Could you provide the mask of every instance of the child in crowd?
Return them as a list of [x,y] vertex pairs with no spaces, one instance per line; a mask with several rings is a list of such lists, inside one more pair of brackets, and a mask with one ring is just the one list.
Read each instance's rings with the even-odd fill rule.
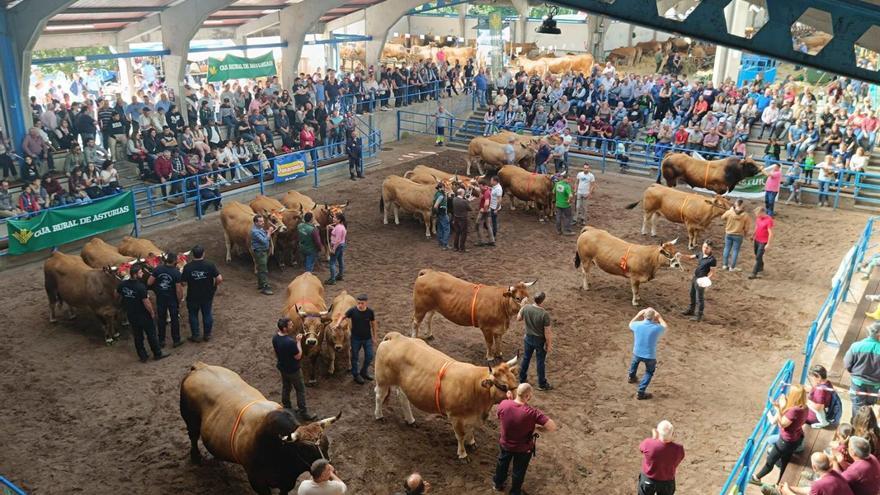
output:
[[770,137],[769,141],[764,150],[764,156],[765,166],[769,166],[772,162],[776,162],[780,161],[781,147],[779,143],[776,138]]
[[813,172],[816,165],[815,152],[810,150],[804,160],[803,170],[803,174],[806,180],[806,184],[810,184],[813,177]]
[[801,176],[803,171],[800,165],[796,162],[793,162],[788,168],[785,175],[785,185],[789,190],[789,195],[784,204],[790,204],[793,198],[799,206],[802,204],[801,197]]

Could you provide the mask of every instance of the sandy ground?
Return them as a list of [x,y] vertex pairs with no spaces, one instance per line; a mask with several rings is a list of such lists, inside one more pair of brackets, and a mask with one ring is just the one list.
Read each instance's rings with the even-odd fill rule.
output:
[[[697,325],[676,315],[687,302],[689,273],[665,269],[642,289],[643,302],[665,314],[672,328],[661,341],[652,401],[635,401],[634,386],[625,383],[632,338],[626,324],[633,315],[628,282],[594,270],[591,292],[580,292],[580,275],[572,265],[575,237],[560,237],[528,212],[502,210],[498,248],[471,248],[468,253],[441,252],[412,218],[402,218],[401,226],[382,225],[378,204],[382,178],[422,163],[453,171],[463,166],[463,154],[451,151],[410,162],[402,161],[355,183],[343,180],[313,193],[315,200],[350,200],[346,282],[327,289],[328,300],[342,290],[369,293],[382,332],[409,329],[412,284],[420,268],[433,267],[476,282],[505,285],[538,277],[537,289],[545,291],[558,341],[548,361],[548,377],[557,390],[537,394],[534,403],[562,426],[559,432],[542,436],[525,487],[538,494],[634,494],[640,459],[638,444],[661,418],[673,421],[688,453],[678,475],[679,494],[716,493],[759,414],[766,388],[785,358],[797,356],[809,323],[828,289],[836,266],[865,223],[865,214],[782,206],[774,244],[766,257],[766,279],[749,282],[745,273],[721,273],[708,293],[706,322]],[[0,422],[0,471],[32,493],[251,493],[242,468],[212,460],[199,467],[189,464],[187,435],[177,407],[179,381],[194,360],[229,367],[273,400],[280,400],[280,385],[270,341],[274,322],[283,306],[283,287],[302,270],[271,271],[276,296],[257,295],[250,262],[243,258],[223,263],[223,239],[218,215],[147,234],[162,247],[180,250],[202,243],[227,280],[217,295],[215,339],[206,344],[186,344],[161,363],[138,364],[128,333],[113,347],[104,347],[98,325],[90,318],[50,325],[40,266],[24,267],[2,273],[3,324],[0,330],[0,379],[5,421]],[[354,494],[387,494],[395,491],[406,474],[419,469],[440,494],[489,494],[499,431],[494,418],[476,434],[479,449],[467,467],[455,459],[455,438],[446,419],[416,411],[417,428],[405,428],[397,403],[390,401],[384,424],[373,421],[373,388],[354,384],[347,374],[339,374],[307,392],[310,408],[326,417],[342,408],[346,417],[331,429],[333,463]],[[640,241],[641,211],[622,208],[639,197],[648,180],[609,173],[598,176],[599,188],[590,208],[590,223],[628,240]],[[460,360],[482,364],[484,347],[480,332],[436,318],[434,346]],[[515,325],[503,341],[506,353],[521,347],[522,325]],[[683,227],[658,220],[661,239],[685,236]],[[748,248],[742,255],[740,265],[748,271],[754,260]],[[721,243],[720,219],[708,234]]]

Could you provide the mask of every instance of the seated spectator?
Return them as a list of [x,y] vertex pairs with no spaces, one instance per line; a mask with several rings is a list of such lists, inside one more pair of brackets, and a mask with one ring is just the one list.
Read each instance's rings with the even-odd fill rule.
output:
[[175,133],[170,127],[166,126],[163,129],[162,134],[160,138],[160,150],[169,151],[174,148],[178,148],[178,142]]
[[166,183],[171,180],[172,175],[171,150],[164,150],[157,158],[154,163],[154,175],[161,185],[162,194],[163,198],[167,199],[167,190]]
[[134,134],[127,144],[127,152],[128,160],[136,164],[139,172],[139,176],[142,180],[147,178],[152,175],[150,168],[148,157],[148,153],[141,138],[141,134],[139,132]]
[[412,473],[403,483],[403,491],[395,494],[396,495],[425,495],[431,491],[431,484],[425,481],[419,473]]
[[674,147],[679,150],[683,150],[687,148],[689,140],[689,134],[688,130],[684,125],[680,125],[678,129],[674,135]]
[[27,213],[35,213],[40,211],[39,197],[37,193],[34,192],[32,184],[28,183],[20,194],[18,202],[18,209]]
[[810,368],[808,378],[810,384],[804,387],[808,391],[807,404],[809,412],[805,423],[815,428],[821,429],[829,425],[832,418],[825,416],[831,411],[829,410],[834,392],[833,385],[827,378],[827,372],[824,366],[820,365],[814,365]]
[[69,121],[66,119],[59,121],[59,125],[54,132],[56,141],[60,150],[65,150],[70,149],[74,142],[76,142],[75,136],[70,128]]
[[54,170],[54,164],[49,146],[41,135],[40,130],[36,127],[31,127],[22,142],[22,149],[24,157],[31,157],[38,166],[46,161],[49,172]]
[[336,475],[334,467],[326,459],[320,459],[313,462],[310,469],[312,480],[304,480],[300,485],[297,491],[297,495],[341,495],[345,494],[347,487],[343,481]]
[[880,462],[872,453],[872,447],[868,440],[857,435],[855,435],[849,438],[848,445],[848,451],[854,462],[842,472],[842,476],[847,482],[854,495],[872,495],[880,492]]
[[786,204],[790,204],[793,199],[800,205],[802,204],[801,199],[801,179],[803,172],[802,167],[797,162],[793,162],[788,168],[785,175],[785,185],[789,190],[789,195],[785,202]]
[[100,179],[100,172],[97,168],[95,163],[87,163],[87,167],[83,172],[83,178],[85,186],[85,190],[90,199],[95,199],[101,196]]
[[854,430],[853,435],[865,438],[870,444],[872,453],[880,453],[880,430],[875,416],[871,407],[862,404],[855,412],[852,419],[852,423]]
[[691,150],[698,151],[702,151],[702,143],[704,136],[702,130],[697,126],[691,126],[687,128],[688,132],[688,137],[687,148]]
[[84,149],[84,155],[87,163],[92,163],[96,165],[103,163],[107,159],[107,155],[106,151],[96,145],[94,137],[86,140],[86,145]]
[[106,131],[107,143],[104,144],[109,152],[109,156],[114,156],[118,161],[120,158],[116,153],[116,145],[119,144],[123,146],[123,153],[127,152],[127,146],[128,138],[125,124],[121,119],[120,113],[114,112],[112,115]]
[[9,190],[9,181],[4,179],[5,180],[0,181],[0,218],[4,218],[13,217],[22,214],[23,210],[13,203],[12,195]]
[[122,191],[118,176],[118,172],[115,168],[115,163],[111,160],[105,160],[102,166],[102,169],[100,173],[100,183],[102,187],[102,194],[106,196],[115,194]]
[[[11,176],[16,177],[18,176],[18,172],[12,156],[9,151],[9,149],[4,145],[0,144],[0,168],[2,168],[3,174],[3,178],[5,179]],[[2,139],[2,131],[0,131],[0,139]]]
[[24,156],[23,168],[21,176],[23,182],[29,183],[36,179],[40,177],[40,174],[36,163],[32,157],[28,155]]
[[853,435],[854,429],[852,425],[848,423],[841,423],[838,427],[833,438],[829,444],[829,447],[825,450],[826,454],[830,454],[831,461],[837,471],[844,471],[855,461],[849,453],[849,448],[848,444],[849,440]]
[[73,169],[68,178],[68,190],[69,196],[74,203],[84,203],[90,201],[90,198],[86,191],[86,184],[83,176],[83,172],[81,168],[78,167]]
[[64,205],[70,202],[67,194],[64,188],[56,178],[49,174],[45,174],[42,180],[42,186],[48,196],[48,205],[51,207]]
[[64,161],[64,169],[65,173],[70,174],[73,169],[78,167],[82,169],[86,167],[86,159],[79,144],[80,143],[73,143]]
[[770,485],[763,485],[761,492],[768,495],[852,495],[853,493],[848,483],[841,473],[833,468],[831,460],[826,453],[818,452],[812,454],[810,458],[812,470],[817,478],[808,487],[791,486],[786,482],[777,488]]
[[857,176],[862,172],[863,172],[868,162],[869,157],[865,152],[864,148],[858,147],[855,153],[851,158],[848,166],[845,181],[850,182],[852,177]]
[[750,483],[761,486],[760,480],[769,473],[778,463],[779,467],[778,479],[780,482],[795,451],[800,445],[804,435],[802,427],[807,419],[808,411],[806,404],[806,396],[804,388],[799,385],[791,385],[787,396],[781,397],[779,401],[772,404],[774,408],[774,412],[769,413],[770,423],[777,425],[780,429],[780,434],[778,439],[771,447],[763,467],[751,477]]
[[199,177],[199,195],[201,199],[202,211],[203,213],[212,203],[216,212],[221,208],[221,194],[219,188],[211,178],[209,174],[205,174]]

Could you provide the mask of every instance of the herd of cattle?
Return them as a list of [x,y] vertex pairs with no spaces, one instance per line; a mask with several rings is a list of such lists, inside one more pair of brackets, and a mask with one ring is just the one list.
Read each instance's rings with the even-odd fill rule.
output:
[[[465,462],[474,443],[474,430],[488,416],[490,409],[518,384],[515,370],[517,357],[504,362],[500,343],[520,308],[530,299],[529,289],[538,281],[513,281],[507,286],[486,285],[427,268],[419,271],[413,286],[413,308],[410,338],[393,331],[384,336],[375,353],[375,418],[383,419],[383,406],[393,392],[398,397],[406,423],[415,422],[411,407],[448,417],[458,442],[457,457]],[[242,464],[257,494],[276,487],[286,494],[314,459],[328,458],[329,441],[325,431],[340,415],[302,426],[291,412],[268,399],[229,369],[196,362],[181,384],[180,408],[191,442],[192,461],[199,461],[198,438],[217,459]],[[552,215],[552,182],[548,175],[534,173],[534,150],[540,137],[517,136],[517,164],[505,163],[502,146],[511,134],[474,139],[469,148],[467,168],[473,163],[484,176],[451,173],[421,165],[401,176],[388,176],[382,184],[381,208],[393,205],[397,224],[400,209],[424,221],[428,238],[433,230],[432,203],[439,183],[449,192],[461,188],[468,191],[468,200],[479,196],[478,181],[494,173],[510,199],[537,206],[541,218]],[[154,268],[165,253],[149,240],[126,237],[115,247],[96,237],[86,244],[78,257],[54,252],[43,267],[52,323],[63,302],[71,310],[88,310],[102,320],[108,344],[118,337],[119,307],[114,299],[116,283],[128,276],[128,268],[137,261]],[[650,219],[652,236],[656,215],[686,226],[691,249],[702,231],[731,205],[724,196],[743,178],[760,173],[760,166],[749,158],[704,161],[682,154],[670,154],[663,160],[661,173],[668,185],[651,184],[639,202],[644,207],[643,235]],[[290,318],[302,336],[304,373],[312,385],[323,371],[332,375],[350,366],[350,322],[331,325],[357,303],[345,290],[327,303],[322,280],[306,271],[288,285],[280,314]],[[320,204],[300,192],[290,191],[280,200],[260,195],[248,204],[226,203],[221,215],[229,262],[235,249],[248,253],[254,215],[260,215],[276,229],[270,238],[280,266],[295,259],[297,226],[307,212],[313,213],[315,223],[326,227],[348,204]],[[639,302],[639,285],[651,280],[662,266],[681,268],[676,240],[650,245],[634,244],[595,227],[585,227],[577,240],[575,266],[583,271],[583,289],[589,289],[587,276],[593,263],[607,273],[630,279],[634,305]],[[433,338],[432,320],[437,313],[458,326],[478,328],[484,336],[488,366],[461,362],[426,344]],[[717,192],[715,198],[674,189],[678,181]],[[427,318],[427,333],[421,334],[421,325]],[[187,261],[188,252],[178,258],[181,265]]]

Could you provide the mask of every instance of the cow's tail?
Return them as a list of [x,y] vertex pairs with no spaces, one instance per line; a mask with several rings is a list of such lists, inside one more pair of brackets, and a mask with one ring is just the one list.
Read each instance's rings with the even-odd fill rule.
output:
[[576,251],[575,257],[574,260],[574,264],[575,268],[579,268],[581,265],[581,259],[579,255],[579,252]]
[[380,196],[379,208],[380,213],[383,213],[384,215],[385,210],[384,195]]
[[629,204],[625,206],[625,208],[630,210],[635,208],[641,201],[641,200],[634,202]]

